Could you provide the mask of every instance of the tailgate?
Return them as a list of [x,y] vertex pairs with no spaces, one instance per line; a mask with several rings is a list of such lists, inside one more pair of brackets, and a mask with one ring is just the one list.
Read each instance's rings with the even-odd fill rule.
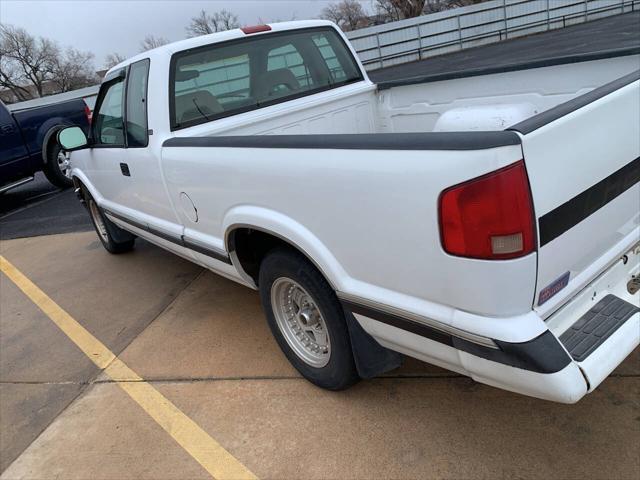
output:
[[594,278],[638,241],[640,214],[640,71],[637,71],[529,119],[511,128],[522,133],[524,158],[529,177],[535,211],[538,221],[538,272],[534,307],[545,317]]

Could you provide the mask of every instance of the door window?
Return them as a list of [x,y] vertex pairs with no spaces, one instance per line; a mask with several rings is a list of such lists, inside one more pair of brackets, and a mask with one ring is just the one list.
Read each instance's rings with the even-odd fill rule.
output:
[[97,110],[93,117],[93,131],[94,143],[100,145],[124,146],[124,131],[123,110],[124,78],[120,78],[109,85],[106,90]]
[[147,108],[147,83],[149,67],[149,59],[145,59],[131,65],[129,72],[127,85],[126,116],[127,147],[146,147],[148,143]]

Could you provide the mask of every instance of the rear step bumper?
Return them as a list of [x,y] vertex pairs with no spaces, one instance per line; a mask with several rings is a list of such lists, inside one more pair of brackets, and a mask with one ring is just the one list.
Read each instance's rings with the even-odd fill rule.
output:
[[560,336],[560,340],[575,362],[583,362],[593,353],[611,336],[633,316],[640,311],[640,308],[609,293],[578,320],[566,331]]
[[[640,275],[640,244],[637,244],[549,318],[546,322],[551,332],[558,340],[571,358],[571,363],[559,373],[548,375],[526,375],[529,383],[522,385],[495,385],[539,397],[566,403],[573,403],[596,388],[640,345],[640,293],[629,287]],[[522,375],[510,376],[509,372],[504,372],[505,379],[519,379]],[[538,383],[536,392],[527,392],[533,382]]]
[[589,386],[588,391],[591,392],[612,373],[615,368],[639,345],[640,327],[640,312],[636,309],[634,314],[630,317],[590,355],[583,361],[577,362],[586,378]]
[[558,337],[576,365],[581,369],[588,383],[588,392],[593,391],[640,343],[640,294],[634,287],[640,275],[640,244],[637,244],[616,263],[603,273],[550,318],[546,321],[553,333]]
[[481,337],[474,332],[462,331],[451,325],[435,325],[426,318],[424,322],[414,315],[374,308],[341,295],[344,308],[353,313],[365,330],[384,346],[422,360],[472,377],[477,381],[503,389],[543,399],[564,403],[574,403],[593,390],[640,344],[640,293],[626,287],[640,276],[640,245],[637,245],[560,309],[545,322],[532,311],[529,321],[542,323],[547,329],[540,335],[526,342],[512,343],[498,340],[500,331],[493,338]]

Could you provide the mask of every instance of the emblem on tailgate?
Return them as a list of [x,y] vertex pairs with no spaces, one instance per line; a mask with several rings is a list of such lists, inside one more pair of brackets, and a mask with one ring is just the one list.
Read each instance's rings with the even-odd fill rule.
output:
[[568,285],[569,280],[570,276],[570,272],[568,270],[567,272],[550,284],[540,291],[539,295],[538,304],[539,306],[543,304],[565,287]]

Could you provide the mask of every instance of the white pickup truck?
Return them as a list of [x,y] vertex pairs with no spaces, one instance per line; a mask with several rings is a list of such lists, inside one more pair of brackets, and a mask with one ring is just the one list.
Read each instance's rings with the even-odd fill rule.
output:
[[139,55],[110,69],[101,87],[88,140],[78,128],[63,129],[58,140],[72,154],[72,174],[79,194],[86,203],[101,241],[112,254],[129,251],[138,236],[259,292],[269,325],[284,354],[305,378],[322,387],[336,390],[398,366],[401,353],[467,375],[480,382],[544,399],[572,404],[597,387],[640,343],[639,283],[640,267],[640,73],[636,56],[416,84],[409,81],[380,86],[371,82],[345,36],[329,21],[299,21],[239,29],[181,41]]

